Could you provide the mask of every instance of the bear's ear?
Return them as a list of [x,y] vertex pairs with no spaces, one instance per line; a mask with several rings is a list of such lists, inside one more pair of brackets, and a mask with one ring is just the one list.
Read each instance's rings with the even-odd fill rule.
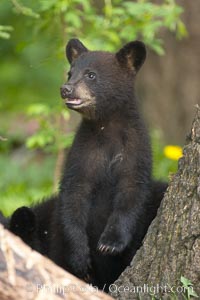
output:
[[10,221],[9,230],[14,233],[20,236],[21,237],[23,237],[23,234],[27,234],[33,232],[36,228],[36,217],[32,210],[29,208],[24,206],[15,210],[11,217]]
[[76,59],[83,53],[88,51],[88,49],[77,39],[71,39],[68,43],[66,47],[66,55],[68,60],[70,64]]
[[146,57],[146,49],[144,43],[140,41],[134,41],[127,44],[116,53],[117,60],[118,60],[120,64],[125,66],[135,71],[135,72],[139,72],[138,71],[144,62]]

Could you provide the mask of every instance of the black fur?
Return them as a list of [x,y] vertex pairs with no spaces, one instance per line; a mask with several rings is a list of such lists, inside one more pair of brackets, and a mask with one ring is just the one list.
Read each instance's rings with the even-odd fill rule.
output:
[[[129,43],[115,54],[101,51],[89,51],[77,40],[70,40],[67,46],[67,56],[72,65],[69,74],[69,80],[61,89],[61,94],[69,108],[76,110],[82,114],[83,118],[65,164],[63,175],[60,186],[60,195],[57,203],[53,226],[55,233],[52,240],[51,258],[57,263],[74,274],[81,278],[85,278],[92,267],[96,279],[95,283],[100,287],[105,283],[112,283],[123,269],[127,266],[141,241],[147,229],[146,212],[150,200],[151,188],[151,149],[148,134],[139,110],[134,91],[134,83],[136,74],[145,59],[146,53],[144,44],[140,42]],[[71,59],[71,53],[76,53],[76,59]]]
[[116,55],[118,59],[121,64],[131,68],[135,69],[136,73],[140,69],[144,62],[146,57],[146,51],[145,46],[142,42],[138,41],[133,41],[135,42],[131,42],[126,45],[121,49],[119,51]]
[[15,210],[12,215],[8,218],[4,217],[2,213],[0,213],[0,223],[2,223],[6,229],[10,230],[13,233],[18,236],[27,244],[32,248],[37,251],[46,256],[49,256],[49,251],[50,247],[49,243],[50,241],[51,229],[52,215],[55,210],[55,205],[58,196],[52,196],[51,198],[45,199],[39,203],[30,207],[21,207]]
[[68,59],[68,60],[71,64],[81,53],[86,52],[88,51],[86,47],[78,40],[77,39],[73,39],[70,44],[68,43],[66,47],[66,55]]
[[33,248],[34,246],[37,248],[36,244],[35,246],[35,241],[37,244],[37,227],[36,229],[37,224],[36,217],[35,215],[30,208],[24,206],[19,208],[15,211],[10,219],[9,225],[8,229],[15,234],[23,239],[24,242],[28,244]]
[[[58,200],[58,196],[54,196],[49,198],[30,208],[26,207],[20,207],[12,214],[10,218],[7,218],[0,212],[0,221],[5,227],[18,236],[31,247],[42,254],[49,257],[50,241],[52,241],[52,236],[54,236],[53,241],[56,234],[54,225],[52,228],[52,223],[56,202]],[[167,187],[167,183],[157,181],[153,181],[151,185],[151,194],[146,211],[145,219],[141,221],[142,226],[140,226],[138,233],[139,238],[135,240],[130,245],[124,255],[123,264],[119,264],[119,257],[113,257],[113,265],[111,270],[110,267],[110,258],[102,257],[104,269],[102,269],[99,263],[95,264],[94,262],[99,260],[101,256],[97,251],[93,255],[93,268],[89,281],[98,287],[102,288],[105,283],[108,285],[104,288],[107,290],[110,283],[114,281],[128,264],[139,247],[141,246],[142,240],[151,222],[154,218],[156,216],[157,210],[163,197]],[[107,260],[109,264],[107,268],[106,267]]]
[[[106,284],[107,288],[121,273],[130,262],[133,256],[141,244],[149,225],[156,214],[163,192],[166,188],[165,184],[152,182],[151,173],[151,149],[148,134],[139,110],[134,91],[134,83],[136,74],[145,60],[146,52],[144,44],[138,41],[127,44],[115,54],[101,51],[88,51],[80,41],[73,39],[67,44],[66,53],[71,66],[68,82],[61,87],[61,95],[69,108],[78,111],[83,117],[64,167],[60,188],[59,197],[43,203],[30,209],[34,217],[27,220],[23,208],[21,210],[25,223],[30,225],[26,228],[23,224],[22,234],[17,230],[17,234],[22,236],[27,230],[31,230],[32,236],[27,243],[32,243],[32,238],[35,243],[32,247],[46,255],[62,267],[81,278],[87,278],[90,274],[90,282],[101,288]],[[41,242],[47,229],[49,233],[45,242]],[[159,193],[155,192],[154,188],[159,189]],[[23,222],[17,222],[21,226]]]

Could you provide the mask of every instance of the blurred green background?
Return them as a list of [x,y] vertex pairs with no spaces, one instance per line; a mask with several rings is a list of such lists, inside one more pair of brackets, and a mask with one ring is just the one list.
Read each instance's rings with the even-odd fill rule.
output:
[[[98,49],[115,51],[125,43],[131,40],[140,39],[146,43],[150,56],[154,61],[167,57],[165,34],[170,34],[177,43],[181,43],[181,39],[185,38],[189,35],[182,19],[184,11],[184,3],[178,4],[174,0],[156,1],[135,1],[107,0],[103,1],[79,0],[25,0],[0,1],[0,52],[1,56],[0,67],[0,179],[0,208],[7,216],[19,206],[28,205],[43,198],[57,190],[64,153],[68,151],[73,139],[73,135],[79,119],[77,115],[66,110],[62,105],[59,93],[59,88],[64,81],[68,68],[64,50],[67,41],[73,37],[79,37],[88,48],[93,50]],[[169,174],[175,172],[177,168],[177,160],[181,153],[181,148],[176,147],[165,148],[170,142],[170,138],[166,136],[160,123],[155,119],[149,120],[147,115],[147,121],[150,127],[154,160],[154,178],[168,180]],[[140,81],[144,82],[142,75],[146,73],[144,69],[139,77],[138,89],[143,110],[145,115],[145,99],[149,96],[142,92]],[[182,144],[182,140],[177,137],[177,144]],[[163,105],[160,101],[160,110]],[[158,106],[154,104],[156,110]]]

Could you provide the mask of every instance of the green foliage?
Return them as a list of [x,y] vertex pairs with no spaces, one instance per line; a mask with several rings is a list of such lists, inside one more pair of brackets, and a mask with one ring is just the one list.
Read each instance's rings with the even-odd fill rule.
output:
[[108,18],[102,17],[98,18],[99,23],[99,27],[105,28],[101,31],[107,36],[101,38],[108,38],[111,44],[119,46],[122,40],[125,42],[130,39],[130,34],[132,39],[141,38],[149,47],[159,54],[164,54],[164,50],[161,39],[159,37],[160,30],[163,28],[169,29],[170,31],[175,32],[177,36],[182,37],[186,35],[186,30],[184,25],[180,19],[180,16],[183,11],[181,7],[175,4],[175,1],[163,1],[163,4],[154,4],[150,1],[113,1],[112,4],[110,0],[110,4],[105,5],[105,16]]
[[25,149],[21,149],[11,155],[5,154],[1,154],[0,159],[0,172],[1,176],[0,187],[1,194],[0,203],[0,210],[2,210],[5,215],[10,215],[17,207],[25,205],[30,206],[34,201],[38,201],[37,202],[47,195],[52,194],[53,180],[53,175],[55,164],[55,156],[47,156],[47,154],[43,160],[42,154],[37,153],[28,151],[30,152],[25,151]]
[[[50,180],[53,176],[53,168],[46,164],[46,159],[42,160],[42,171],[36,168],[35,160],[31,161],[25,169],[21,164],[21,157],[16,162],[9,158],[24,144],[27,137],[26,146],[30,149],[41,148],[47,152],[55,155],[65,147],[69,147],[73,139],[73,132],[65,133],[69,131],[68,124],[70,116],[66,108],[62,108],[59,92],[59,87],[65,80],[65,73],[68,67],[64,53],[64,46],[71,37],[78,37],[91,49],[102,49],[112,51],[116,51],[122,44],[135,39],[142,39],[148,46],[159,54],[164,54],[164,46],[160,33],[164,29],[173,32],[179,38],[186,36],[186,29],[181,20],[183,9],[172,0],[166,0],[158,4],[145,0],[132,1],[112,0],[99,1],[93,0],[40,0],[36,1],[30,0],[0,0],[0,18],[1,22],[0,31],[1,68],[0,77],[1,100],[0,105],[0,137],[7,137],[7,142],[0,141],[1,208],[9,212],[17,206],[31,201],[44,195],[44,191],[50,192],[51,187]],[[177,163],[164,157],[163,148],[159,141],[159,137],[153,136],[155,164],[154,175],[158,178],[167,178],[169,169],[176,170]],[[17,131],[18,120],[14,121],[19,114],[26,115],[38,124],[36,131],[30,136],[30,132],[22,134]]]
[[12,30],[13,32],[13,27],[11,26],[0,25],[0,38],[8,39],[10,38],[10,34]]
[[[35,201],[37,201],[46,195],[51,194],[53,187],[53,178],[56,156],[57,149],[52,149],[52,147],[57,147],[54,142],[48,140],[45,150],[49,152],[53,151],[53,155],[48,154],[44,155],[41,152],[38,159],[38,152],[25,149],[20,147],[13,152],[13,146],[18,143],[23,144],[23,138],[19,134],[11,137],[5,142],[0,142],[0,174],[1,178],[0,187],[1,192],[0,209],[8,215],[20,205],[29,205]],[[177,165],[177,161],[170,160],[164,156],[163,150],[165,145],[160,134],[157,130],[152,132],[152,145],[154,157],[154,177],[158,179],[168,180],[168,174],[176,171]],[[44,106],[37,105],[29,108],[28,114],[37,115],[38,122],[40,122],[40,114],[47,116],[45,118],[41,117],[41,122],[50,122],[43,120],[49,115],[49,109]],[[41,146],[38,140],[37,133],[34,142],[34,136],[28,139],[27,143],[31,143],[30,148],[43,148],[43,141]],[[63,133],[63,139],[65,139],[66,134]],[[47,125],[47,132],[49,128],[51,125]],[[54,135],[51,139],[55,141],[55,139]],[[71,139],[74,137],[71,134]],[[73,141],[71,140],[69,144]]]
[[75,36],[80,38],[89,48],[94,49],[104,48],[106,50],[114,51],[124,43],[134,39],[142,39],[151,48],[160,54],[164,53],[163,41],[160,36],[160,30],[167,29],[175,33],[179,38],[186,35],[186,29],[180,18],[183,10],[174,0],[166,0],[159,4],[155,4],[150,1],[144,0],[133,1],[111,0],[100,1],[84,0],[40,0],[36,1],[30,0],[2,0],[0,4],[0,16],[2,24],[0,28],[0,37],[8,38],[11,34],[10,30],[14,29],[11,36],[11,40],[1,43],[1,53],[4,58],[1,64],[1,72],[0,77],[2,92],[2,104],[0,108],[5,110],[21,110],[24,106],[34,103],[46,102],[53,110],[55,99],[59,98],[58,88],[63,80],[62,76],[67,67],[63,67],[64,53],[64,45],[68,39]]
[[85,36],[87,36],[86,42],[90,45],[99,47],[103,43],[106,50],[114,50],[122,43],[127,41],[135,39],[139,37],[149,46],[159,54],[163,54],[164,50],[161,39],[158,36],[161,29],[164,28],[176,33],[177,37],[181,38],[187,34],[185,27],[180,18],[183,11],[182,7],[176,4],[175,0],[166,0],[161,4],[155,4],[148,0],[128,1],[111,0],[101,1],[97,4],[95,1],[87,0],[49,0],[51,1],[38,0],[37,5],[32,1],[26,1],[26,5],[30,7],[24,6],[23,1],[11,0],[17,12],[29,16],[40,19],[36,25],[41,29],[50,31],[54,31],[60,28],[65,33],[69,36],[77,36],[85,40]]
[[62,149],[70,147],[73,140],[74,134],[70,133],[66,134],[62,128],[62,124],[64,124],[64,121],[68,121],[70,117],[70,113],[66,110],[62,110],[61,106],[53,108],[55,110],[51,110],[49,106],[45,104],[34,104],[28,107],[28,111],[27,112],[29,116],[38,121],[39,127],[36,133],[27,139],[26,144],[28,148],[44,148],[48,151],[53,152],[57,152]]
[[169,178],[170,174],[174,174],[177,170],[178,164],[178,162],[170,159],[165,156],[164,151],[165,144],[163,140],[161,132],[157,130],[153,130],[151,136],[152,141],[152,145],[153,163],[154,161],[153,168],[153,177],[157,179],[166,180]]
[[35,13],[31,8],[23,5],[20,1],[16,0],[11,0],[12,3],[14,7],[15,12],[19,14],[23,14],[23,15],[35,18],[39,18],[40,17],[39,14]]
[[181,281],[182,285],[184,288],[186,292],[184,296],[184,299],[189,300],[192,298],[190,297],[198,298],[198,296],[196,292],[194,291],[192,282],[190,280],[183,276],[181,276],[180,283]]

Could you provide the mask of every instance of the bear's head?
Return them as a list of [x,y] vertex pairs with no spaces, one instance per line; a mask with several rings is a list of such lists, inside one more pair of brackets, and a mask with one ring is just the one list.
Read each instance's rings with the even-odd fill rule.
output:
[[97,120],[107,118],[114,114],[128,109],[134,105],[134,82],[135,76],[145,60],[146,56],[146,52],[145,45],[139,41],[134,41],[127,44],[116,53],[112,53],[103,51],[90,51],[77,39],[71,39],[66,46],[66,55],[71,67],[68,73],[68,80],[61,88],[61,95],[68,107],[83,114],[84,117]]
[[10,218],[8,229],[13,233],[18,236],[26,243],[33,248],[35,246],[36,242],[36,238],[37,226],[36,217],[34,213],[30,208],[24,206],[15,210],[14,212]]

